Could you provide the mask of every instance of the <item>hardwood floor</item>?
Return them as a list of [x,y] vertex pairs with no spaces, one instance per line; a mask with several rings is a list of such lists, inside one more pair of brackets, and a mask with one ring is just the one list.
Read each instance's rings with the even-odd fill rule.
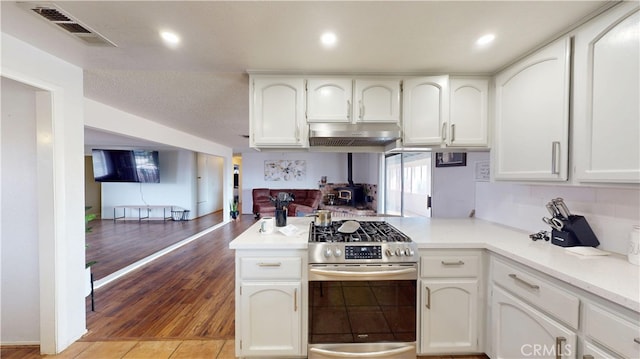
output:
[[[252,215],[243,215],[236,221],[228,224],[166,255],[112,283],[97,289],[95,295],[95,312],[87,311],[87,325],[89,332],[82,340],[90,341],[142,339],[146,340],[169,339],[234,339],[234,292],[235,268],[234,251],[228,248],[229,242],[255,222]],[[90,301],[87,299],[87,308],[90,309]]]
[[138,222],[137,220],[115,221],[110,219],[90,221],[91,232],[86,235],[87,248],[86,257],[87,262],[92,261],[99,262],[92,267],[94,280],[98,280],[156,252],[223,221],[223,212],[219,211],[190,221],[167,221],[155,220]]

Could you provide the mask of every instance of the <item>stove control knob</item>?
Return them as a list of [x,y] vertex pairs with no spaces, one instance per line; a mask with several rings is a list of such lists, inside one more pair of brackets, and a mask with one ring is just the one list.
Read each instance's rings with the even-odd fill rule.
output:
[[397,248],[396,250],[396,254],[397,256],[401,256],[405,253],[401,250],[403,249]]
[[331,248],[326,248],[323,253],[325,254],[323,255],[327,258],[331,257],[332,253]]
[[389,248],[388,247],[385,251],[386,256],[391,257],[392,257],[396,254]]
[[414,251],[412,249],[408,248],[406,248],[404,252],[405,254],[405,256],[410,256],[410,257],[414,255]]
[[335,257],[340,257],[342,254],[342,252],[340,248],[335,248],[333,254],[334,252]]

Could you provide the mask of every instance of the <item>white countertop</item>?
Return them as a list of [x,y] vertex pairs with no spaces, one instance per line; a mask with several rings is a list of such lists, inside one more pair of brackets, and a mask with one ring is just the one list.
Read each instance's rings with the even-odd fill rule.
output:
[[[640,267],[629,263],[624,256],[614,254],[606,256],[586,256],[570,253],[565,249],[545,241],[533,241],[528,237],[529,233],[478,219],[429,219],[413,217],[372,217],[368,218],[351,218],[355,220],[385,220],[409,236],[421,249],[430,248],[455,249],[468,248],[489,250],[551,276],[637,312],[640,312]],[[277,231],[272,234],[259,234],[259,222],[253,225],[230,243],[230,249],[306,249],[308,242],[308,230],[312,217],[291,217],[287,219],[288,225],[294,226],[299,232],[292,236],[287,236]]]

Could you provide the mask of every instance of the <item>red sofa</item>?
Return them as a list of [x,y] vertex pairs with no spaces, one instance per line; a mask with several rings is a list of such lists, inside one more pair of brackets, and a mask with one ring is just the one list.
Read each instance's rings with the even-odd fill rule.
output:
[[288,216],[292,217],[301,214],[306,214],[311,213],[317,209],[320,203],[322,196],[321,191],[314,189],[279,189],[257,188],[252,190],[253,204],[253,212],[256,218],[263,216],[275,216],[275,206],[269,198],[277,196],[279,192],[291,193],[294,197],[294,201],[288,204],[287,210]]

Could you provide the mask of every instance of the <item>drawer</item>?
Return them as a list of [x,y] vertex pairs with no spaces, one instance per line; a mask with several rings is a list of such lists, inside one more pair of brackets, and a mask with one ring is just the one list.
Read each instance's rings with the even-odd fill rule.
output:
[[579,305],[580,301],[577,297],[563,289],[555,286],[550,283],[523,270],[514,267],[500,261],[494,259],[492,263],[492,280],[499,285],[520,297],[530,304],[539,308],[545,311],[561,321],[575,329],[578,329]]
[[640,328],[637,323],[638,318],[633,318],[625,319],[607,310],[595,305],[588,303],[585,308],[585,326],[584,331],[586,335],[596,342],[626,358],[640,358]]
[[301,258],[295,257],[244,257],[240,259],[240,277],[243,279],[302,279],[302,269]]
[[447,254],[439,255],[426,255],[421,257],[421,277],[477,277],[480,272],[480,255],[466,254],[455,255],[449,252]]

